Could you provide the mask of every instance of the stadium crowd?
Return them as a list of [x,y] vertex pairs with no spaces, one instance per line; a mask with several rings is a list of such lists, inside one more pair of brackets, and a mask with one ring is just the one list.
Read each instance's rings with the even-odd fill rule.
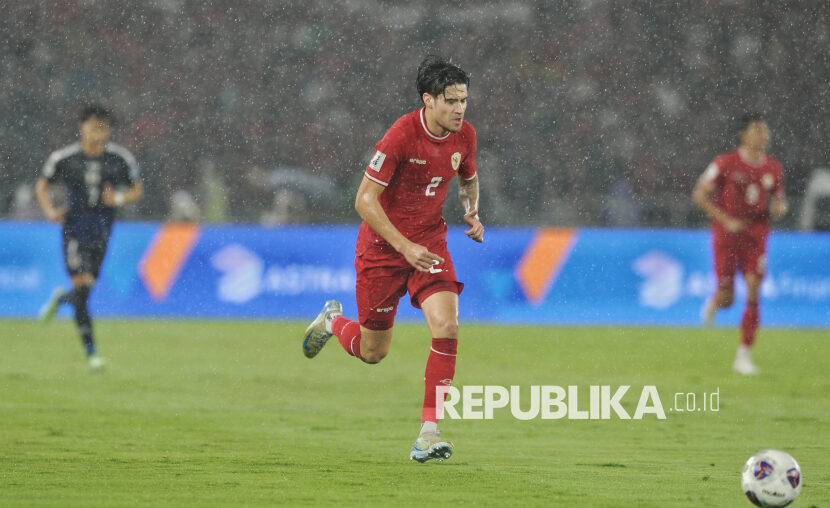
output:
[[112,138],[134,151],[141,165],[147,197],[127,214],[137,219],[190,218],[206,221],[261,221],[265,222],[356,221],[352,198],[375,142],[400,113],[420,104],[413,82],[418,62],[429,52],[448,55],[473,74],[467,118],[478,130],[483,222],[491,224],[695,226],[706,221],[689,201],[690,188],[714,155],[735,145],[734,118],[746,109],[766,111],[774,135],[770,151],[784,163],[789,193],[796,204],[812,168],[830,163],[830,86],[830,4],[824,1],[711,0],[700,2],[603,2],[591,0],[446,3],[432,0],[401,3],[381,0],[287,1],[152,0],[117,4],[93,0],[38,0],[5,4],[0,33],[0,217],[37,217],[30,190],[49,152],[76,138],[77,112],[86,101],[99,101],[111,107],[119,118]]

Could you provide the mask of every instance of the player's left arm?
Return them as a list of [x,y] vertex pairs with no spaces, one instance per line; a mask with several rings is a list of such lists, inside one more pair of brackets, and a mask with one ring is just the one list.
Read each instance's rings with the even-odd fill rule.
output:
[[102,193],[101,198],[104,205],[111,207],[118,207],[138,201],[143,195],[143,185],[140,180],[136,180],[127,188],[123,190],[114,190],[111,184],[105,184]]
[[483,242],[483,238],[484,228],[479,219],[478,213],[479,207],[479,181],[477,173],[470,179],[459,178],[459,199],[465,212],[464,219],[465,223],[471,228],[464,232],[469,237],[477,242]]
[[785,195],[783,191],[784,190],[776,192],[772,197],[770,210],[771,216],[775,221],[781,218],[787,213],[788,209],[788,203]]
[[459,198],[465,213],[464,221],[470,228],[464,233],[476,242],[483,242],[483,236],[484,228],[479,219],[479,181],[477,173],[476,155],[477,147],[477,138],[475,130],[469,123],[465,123],[465,131],[463,135],[467,142],[467,154],[458,170]]
[[131,153],[125,149],[116,145],[110,145],[118,148],[114,148],[123,161],[122,174],[118,177],[118,181],[130,184],[125,188],[114,188],[110,182],[104,184],[101,196],[102,201],[105,206],[114,207],[119,207],[139,201],[143,195],[143,185],[139,176],[139,170],[137,162]]
[[788,212],[788,204],[783,184],[783,178],[779,175],[774,192],[771,199],[770,212],[771,216],[775,221],[781,218]]

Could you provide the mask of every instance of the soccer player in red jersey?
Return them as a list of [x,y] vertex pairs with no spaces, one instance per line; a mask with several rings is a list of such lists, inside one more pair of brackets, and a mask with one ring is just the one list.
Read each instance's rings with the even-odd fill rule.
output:
[[356,246],[356,292],[358,322],[343,317],[340,302],[329,301],[306,331],[303,344],[304,355],[312,359],[334,334],[347,353],[369,364],[379,363],[389,352],[395,315],[400,298],[409,291],[411,305],[422,310],[433,338],[425,372],[425,389],[420,434],[409,457],[422,463],[431,459],[444,460],[452,455],[454,444],[440,437],[437,427],[436,404],[436,386],[450,385],[454,376],[458,334],[458,296],[465,285],[457,280],[446,242],[447,226],[441,214],[450,180],[459,174],[459,197],[468,229],[465,234],[476,242],[482,242],[484,229],[478,217],[479,186],[475,162],[476,132],[464,118],[467,105],[468,74],[456,65],[438,57],[430,56],[418,68],[417,87],[423,106],[398,119],[377,144],[357,193],[355,207],[362,220]]
[[719,156],[710,164],[698,181],[692,195],[692,200],[712,218],[713,245],[717,283],[716,293],[705,303],[701,313],[705,325],[711,325],[718,309],[730,307],[734,299],[734,276],[738,266],[742,269],[747,288],[747,301],[741,324],[741,340],[733,366],[734,370],[742,374],[757,374],[759,370],[752,360],[751,350],[759,324],[759,300],[761,284],[766,270],[766,242],[770,229],[770,217],[777,220],[787,212],[781,163],[766,153],[771,131],[762,115],[748,114],[742,117],[739,129],[740,147]]

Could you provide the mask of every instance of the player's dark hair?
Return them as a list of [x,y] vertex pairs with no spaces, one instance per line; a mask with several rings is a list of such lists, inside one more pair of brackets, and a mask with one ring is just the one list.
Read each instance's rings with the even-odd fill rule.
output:
[[111,125],[113,122],[113,116],[111,112],[103,106],[99,104],[90,104],[83,107],[79,116],[79,122],[82,123],[92,118],[96,118],[101,121]]
[[765,122],[766,120],[765,115],[759,112],[747,112],[742,115],[738,120],[737,125],[737,132],[740,133],[746,130],[749,126],[751,124],[755,122]]
[[470,79],[469,74],[456,65],[444,58],[436,55],[428,55],[419,65],[416,83],[419,96],[422,98],[424,93],[428,93],[434,97],[444,94],[446,88],[453,85],[462,84],[469,86]]

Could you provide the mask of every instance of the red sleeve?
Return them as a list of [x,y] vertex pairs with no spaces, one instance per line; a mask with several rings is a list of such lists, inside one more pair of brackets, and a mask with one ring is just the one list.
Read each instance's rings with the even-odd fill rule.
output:
[[470,124],[468,139],[468,152],[459,169],[459,173],[460,177],[466,180],[471,180],[476,176],[477,170],[476,162],[475,158],[477,146],[476,132]]
[[405,143],[405,136],[401,127],[397,125],[393,125],[376,145],[371,159],[365,170],[365,176],[371,180],[384,186],[388,186],[403,158]]

